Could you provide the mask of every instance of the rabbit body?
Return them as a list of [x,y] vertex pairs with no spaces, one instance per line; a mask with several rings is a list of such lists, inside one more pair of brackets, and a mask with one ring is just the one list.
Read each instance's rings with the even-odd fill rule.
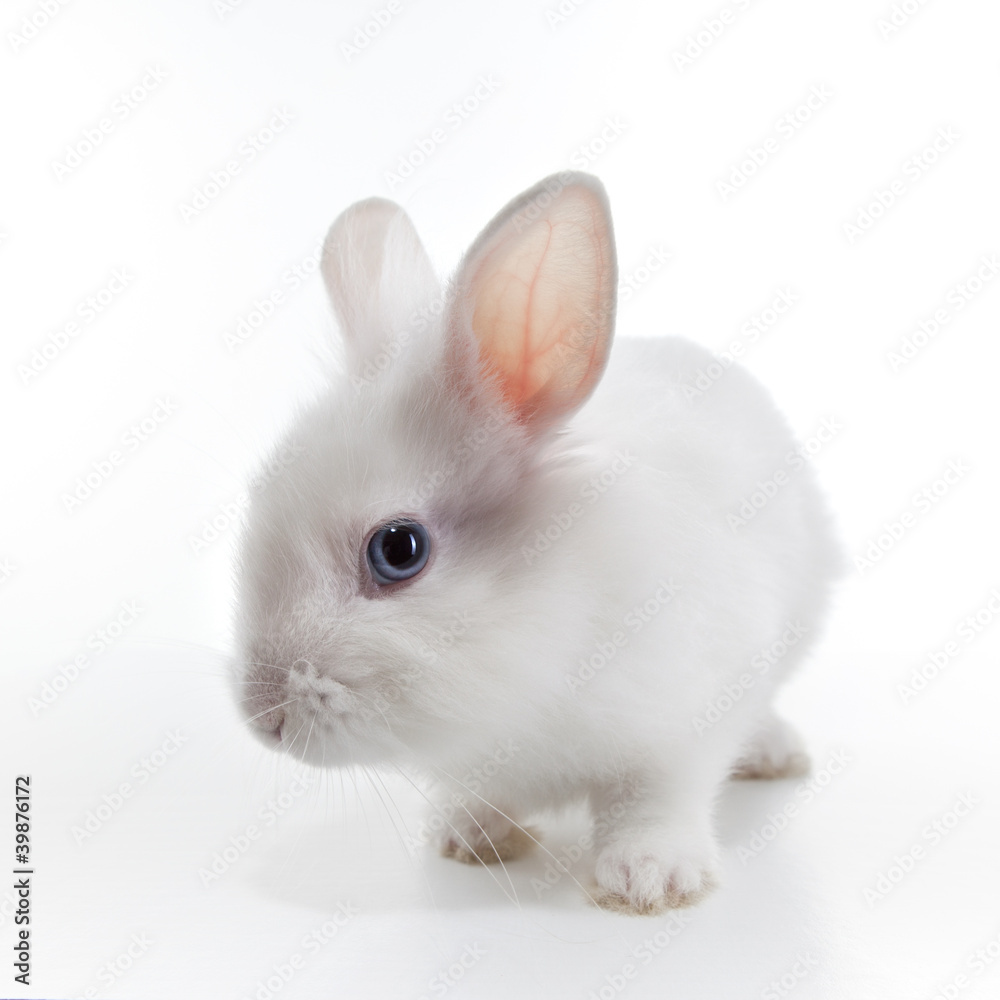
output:
[[[712,803],[727,776],[777,776],[800,772],[806,761],[796,736],[770,709],[772,692],[816,637],[839,556],[821,496],[786,423],[763,388],[737,365],[721,370],[712,354],[680,338],[618,338],[609,354],[616,278],[604,190],[591,178],[575,175],[525,193],[494,220],[467,255],[453,287],[442,297],[407,219],[385,201],[362,202],[333,225],[324,272],[346,341],[347,361],[326,392],[301,415],[278,450],[296,447],[302,456],[257,490],[248,518],[239,577],[237,696],[263,741],[318,766],[369,764],[403,767],[438,781],[449,805],[442,851],[466,862],[507,860],[533,845],[523,821],[537,812],[586,799],[593,815],[597,902],[629,912],[650,913],[698,900],[718,879],[718,853],[712,830]],[[374,581],[369,540],[382,524],[424,525],[432,550],[426,566],[410,579],[384,585]],[[520,227],[514,223],[542,201],[545,211]],[[564,323],[556,348],[543,339]]]

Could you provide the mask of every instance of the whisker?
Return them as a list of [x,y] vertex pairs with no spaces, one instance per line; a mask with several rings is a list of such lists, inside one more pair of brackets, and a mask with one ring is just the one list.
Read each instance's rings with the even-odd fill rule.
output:
[[[377,770],[367,765],[363,765],[362,768],[374,793],[385,810],[402,847],[406,849],[406,841],[402,831],[406,831],[405,821]],[[386,802],[392,803],[392,809]]]
[[555,864],[558,870],[569,876],[571,880],[575,883],[593,904],[597,906],[597,902],[586,887],[572,873],[562,862],[523,826],[496,806],[455,778],[442,768],[437,765],[431,764],[430,766],[474,796],[490,808],[509,821],[538,846]]
[[289,705],[293,704],[298,701],[298,697],[293,697],[272,707],[265,709],[251,716],[246,720],[248,723],[252,723],[271,712]]
[[[425,887],[427,894],[431,901],[435,903],[434,889],[425,866],[420,863],[409,848],[403,835],[393,821],[394,830],[396,829],[402,846],[407,856],[410,868],[418,873]],[[372,768],[372,778],[382,786],[385,793],[399,817],[399,823],[403,830],[409,835],[404,816],[399,810],[378,769]]]
[[[491,867],[481,860],[470,844],[462,834],[439,809],[438,805],[401,769],[397,767],[397,771],[421,796],[444,821],[467,850],[477,858],[506,897],[520,909],[521,905],[513,886],[513,882],[502,861],[500,862],[511,885],[512,895],[508,893],[506,888]],[[469,813],[470,817],[478,825],[478,821]],[[480,825],[481,832],[489,839]]]
[[291,668],[283,665],[254,660],[245,660],[244,662],[246,666],[255,667],[260,667],[282,671],[286,673],[291,673]]

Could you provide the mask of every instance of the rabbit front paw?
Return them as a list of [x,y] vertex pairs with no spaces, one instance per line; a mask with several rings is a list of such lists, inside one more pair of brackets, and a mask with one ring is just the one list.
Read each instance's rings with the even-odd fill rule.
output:
[[718,882],[718,872],[712,844],[673,845],[670,837],[631,836],[606,845],[598,856],[596,869],[597,891],[594,901],[603,908],[629,914],[654,915],[666,910],[689,906],[701,900]]

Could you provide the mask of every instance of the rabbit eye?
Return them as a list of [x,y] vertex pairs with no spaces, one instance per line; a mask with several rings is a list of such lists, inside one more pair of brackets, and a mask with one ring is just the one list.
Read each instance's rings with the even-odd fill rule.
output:
[[403,520],[391,522],[377,529],[370,539],[367,549],[367,560],[372,577],[377,584],[384,585],[408,580],[419,574],[426,564],[430,553],[430,536],[422,525],[413,521]]

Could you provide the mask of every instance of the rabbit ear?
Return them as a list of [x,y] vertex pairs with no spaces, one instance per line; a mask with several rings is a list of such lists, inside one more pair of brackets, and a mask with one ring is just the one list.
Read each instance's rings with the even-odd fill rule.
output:
[[433,267],[409,217],[400,206],[386,199],[371,198],[351,205],[332,224],[324,244],[321,263],[322,274],[344,338],[356,362],[369,358],[395,336],[405,336],[408,322],[414,311],[440,293]]
[[602,375],[612,340],[617,286],[617,267],[609,209],[603,185],[591,175],[567,172],[547,178],[512,201],[483,231],[464,258],[457,279],[454,304],[460,328],[472,330],[482,364],[497,378],[503,396],[521,420],[541,428],[569,415],[587,399]]

